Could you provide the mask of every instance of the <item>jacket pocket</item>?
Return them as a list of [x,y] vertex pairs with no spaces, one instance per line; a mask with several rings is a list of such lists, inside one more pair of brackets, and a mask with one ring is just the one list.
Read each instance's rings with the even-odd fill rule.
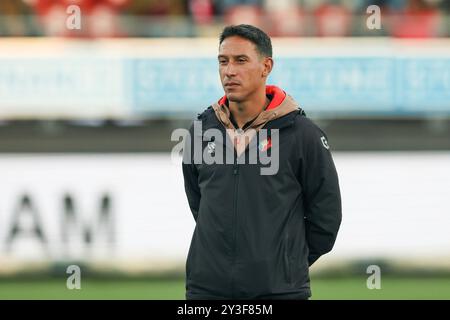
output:
[[289,234],[286,234],[284,242],[284,252],[283,259],[285,278],[286,282],[290,284],[292,280],[291,273],[291,268],[289,250]]

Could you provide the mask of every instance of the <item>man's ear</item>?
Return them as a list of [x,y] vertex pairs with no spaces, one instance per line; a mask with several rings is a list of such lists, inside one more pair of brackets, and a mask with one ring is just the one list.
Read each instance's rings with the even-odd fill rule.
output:
[[263,77],[267,77],[270,73],[272,70],[274,62],[272,58],[270,57],[264,57],[264,67],[262,75]]

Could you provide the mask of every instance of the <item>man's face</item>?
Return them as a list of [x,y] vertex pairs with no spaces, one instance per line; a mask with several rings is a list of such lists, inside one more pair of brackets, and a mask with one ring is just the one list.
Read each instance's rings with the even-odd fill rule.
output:
[[227,38],[220,44],[218,57],[219,63],[219,71],[222,84],[226,95],[229,101],[236,102],[240,102],[244,101],[259,88],[265,85],[266,78],[271,68],[272,59],[267,57],[262,57],[257,51],[255,44],[244,38],[237,36],[232,36]]

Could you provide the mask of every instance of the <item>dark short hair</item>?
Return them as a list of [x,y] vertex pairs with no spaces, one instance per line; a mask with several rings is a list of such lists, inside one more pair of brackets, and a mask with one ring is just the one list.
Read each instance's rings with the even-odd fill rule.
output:
[[220,44],[228,37],[234,36],[238,36],[246,39],[254,43],[256,47],[259,54],[265,57],[272,57],[272,46],[270,37],[266,33],[260,29],[254,26],[245,24],[241,24],[239,25],[233,25],[225,27],[222,32],[220,36]]

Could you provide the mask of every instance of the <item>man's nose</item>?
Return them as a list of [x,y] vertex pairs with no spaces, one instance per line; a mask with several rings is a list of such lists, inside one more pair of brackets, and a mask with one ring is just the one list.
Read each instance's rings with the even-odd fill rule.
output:
[[225,69],[225,75],[229,77],[232,76],[236,75],[236,70],[235,65],[231,62],[229,63],[228,63]]

